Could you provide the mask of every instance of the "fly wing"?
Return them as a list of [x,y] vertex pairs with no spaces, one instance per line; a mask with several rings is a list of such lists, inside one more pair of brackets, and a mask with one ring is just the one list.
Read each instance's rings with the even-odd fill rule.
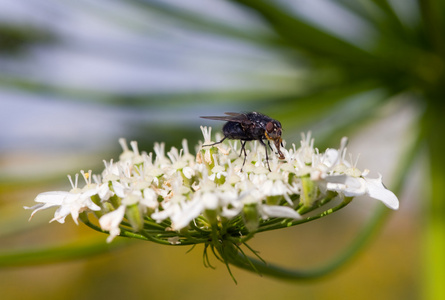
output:
[[226,112],[225,114],[228,116],[201,116],[201,118],[214,120],[218,120],[231,122],[235,122],[242,123],[247,125],[252,123],[247,117],[245,114],[241,113]]

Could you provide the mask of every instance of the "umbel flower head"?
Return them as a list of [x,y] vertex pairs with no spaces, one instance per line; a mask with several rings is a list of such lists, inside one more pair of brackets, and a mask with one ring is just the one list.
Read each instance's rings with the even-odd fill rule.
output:
[[347,139],[342,138],[339,149],[327,149],[323,154],[316,149],[310,134],[303,135],[298,147],[294,144],[288,149],[281,149],[285,159],[280,161],[276,155],[269,155],[270,172],[265,160],[265,148],[256,142],[250,143],[245,164],[240,156],[240,143],[232,141],[210,147],[201,147],[211,143],[211,128],[201,127],[205,142],[197,147],[197,155],[190,154],[186,139],[182,143],[182,150],[173,147],[166,153],[164,144],[155,143],[153,153],[140,152],[136,142],[131,142],[129,147],[124,139],[119,140],[123,150],[118,161],[104,161],[105,168],[101,174],[81,171],[82,187],[77,173],[73,181],[70,175],[71,191],[56,191],[41,193],[34,199],[39,204],[24,208],[33,210],[31,217],[39,210],[57,207],[52,221],[65,222],[65,218],[70,214],[77,225],[79,219],[91,228],[108,234],[107,242],[111,242],[117,236],[136,238],[168,245],[186,245],[205,244],[204,254],[207,258],[206,250],[209,246],[219,259],[227,264],[236,253],[243,253],[239,245],[245,244],[255,233],[292,226],[321,218],[347,205],[354,198],[365,196],[379,200],[392,209],[398,209],[399,203],[397,197],[383,186],[382,177],[368,178],[368,170],[360,171],[345,159]]

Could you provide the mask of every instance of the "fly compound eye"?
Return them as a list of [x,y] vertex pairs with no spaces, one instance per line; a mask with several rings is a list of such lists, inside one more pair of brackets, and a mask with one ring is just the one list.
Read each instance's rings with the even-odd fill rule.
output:
[[273,132],[274,128],[274,124],[272,122],[268,122],[266,125],[266,131],[269,133]]

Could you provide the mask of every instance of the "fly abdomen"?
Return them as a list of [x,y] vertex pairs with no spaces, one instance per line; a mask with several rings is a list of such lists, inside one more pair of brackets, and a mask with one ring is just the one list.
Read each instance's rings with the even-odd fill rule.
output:
[[248,141],[253,140],[253,138],[247,133],[245,131],[241,124],[241,123],[236,122],[232,122],[228,121],[223,127],[222,130],[225,137],[229,139],[236,139]]

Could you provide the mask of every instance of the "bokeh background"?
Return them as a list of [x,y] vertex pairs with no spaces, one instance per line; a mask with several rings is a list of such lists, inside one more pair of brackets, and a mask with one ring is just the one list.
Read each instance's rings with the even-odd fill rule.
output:
[[[445,54],[445,6],[440,0],[298,0],[192,0],[188,1],[160,0],[0,0],[0,290],[2,299],[195,299],[199,297],[225,299],[440,299],[440,270],[434,241],[442,240],[443,222],[430,223],[442,215],[441,204],[433,217],[430,211],[438,203],[436,190],[440,190],[442,177],[431,190],[435,167],[443,163],[433,155],[443,148],[439,131],[443,122],[438,115],[443,114]],[[232,268],[239,285],[234,284],[225,266],[213,258],[214,270],[203,266],[201,248],[168,247],[141,241],[127,242],[120,239],[93,255],[71,254],[64,260],[36,257],[41,249],[56,249],[57,253],[97,243],[105,245],[106,236],[74,224],[68,216],[66,224],[48,223],[54,211],[40,212],[28,223],[30,213],[22,208],[31,205],[39,192],[70,189],[66,175],[85,170],[101,171],[103,159],[117,158],[120,150],[117,139],[137,140],[141,149],[150,152],[154,142],[166,142],[167,148],[181,146],[181,139],[187,138],[191,149],[201,138],[200,125],[211,125],[217,132],[222,124],[200,119],[201,115],[219,115],[227,111],[259,111],[281,121],[288,145],[299,142],[301,132],[312,131],[317,148],[338,147],[341,136],[350,136],[349,148],[360,169],[369,168],[374,177],[381,173],[387,186],[396,189],[402,205],[399,210],[385,215],[384,221],[359,254],[331,275],[312,281],[283,281]],[[265,260],[291,268],[310,269],[322,265],[345,251],[382,204],[370,199],[359,199],[339,212],[317,221],[280,231],[258,234],[251,244]],[[414,144],[416,151],[407,162],[404,155]]]

